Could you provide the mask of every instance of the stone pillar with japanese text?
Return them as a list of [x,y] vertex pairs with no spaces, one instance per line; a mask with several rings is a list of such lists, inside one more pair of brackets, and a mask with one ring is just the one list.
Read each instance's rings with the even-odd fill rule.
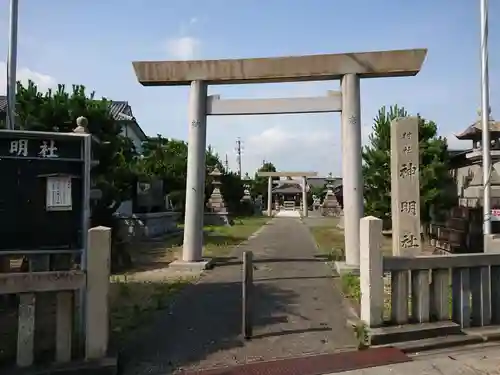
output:
[[422,250],[420,227],[420,214],[419,151],[418,117],[406,117],[396,119],[391,122],[391,200],[392,222],[393,256],[407,256],[418,255]]

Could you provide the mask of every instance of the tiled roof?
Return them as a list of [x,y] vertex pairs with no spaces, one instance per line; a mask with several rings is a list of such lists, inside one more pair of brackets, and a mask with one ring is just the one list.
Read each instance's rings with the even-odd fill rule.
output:
[[130,120],[134,119],[132,111],[130,105],[125,101],[112,101],[110,107],[110,112],[113,117],[117,120]]
[[7,108],[7,97],[5,96],[0,96],[0,112],[5,112]]
[[[128,102],[124,101],[112,101],[110,105],[110,112],[114,119],[118,121],[132,121],[135,123],[136,131],[140,134],[146,139],[146,136],[143,130],[141,129],[133,115],[131,107]],[[0,96],[0,113],[7,111],[7,96]]]
[[273,193],[286,193],[284,194],[291,193],[300,193],[302,190],[301,184],[297,183],[284,182],[272,190]]
[[[458,134],[455,134],[456,138],[461,140],[476,139],[481,137],[482,131],[482,125],[480,119],[467,128],[462,132]],[[500,133],[500,122],[491,120],[489,122],[489,128],[491,133]]]
[[[328,177],[311,177],[306,179],[309,186],[317,188],[322,188],[326,186]],[[332,177],[332,184],[334,188],[335,188],[342,185],[342,178],[340,177]]]

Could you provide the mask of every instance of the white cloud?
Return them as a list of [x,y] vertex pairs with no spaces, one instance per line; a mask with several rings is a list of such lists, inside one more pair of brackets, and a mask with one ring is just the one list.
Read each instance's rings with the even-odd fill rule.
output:
[[335,129],[330,130],[322,127],[318,127],[314,129],[294,130],[286,126],[277,125],[262,131],[258,134],[249,137],[245,140],[244,165],[244,171],[252,172],[259,168],[263,160],[271,161],[280,170],[312,170],[325,175],[329,172],[338,174],[340,168],[337,168],[341,156],[340,147],[340,136]]
[[332,133],[320,130],[303,132],[292,132],[279,126],[276,126],[265,130],[260,134],[253,136],[248,139],[249,148],[251,148],[253,152],[263,154],[275,155],[290,151],[296,150],[299,148],[315,148],[327,145],[333,143],[333,131]]
[[[55,78],[49,75],[34,71],[30,69],[25,67],[17,68],[17,81],[21,81],[23,85],[27,84],[29,80],[33,81],[38,87],[40,91],[45,91],[56,86],[57,82]],[[0,95],[5,95],[7,86],[7,67],[6,62],[0,61]]]
[[182,37],[174,38],[167,40],[167,51],[170,57],[175,59],[184,60],[188,60],[193,59],[198,56],[201,49],[201,41],[195,37],[187,36]]

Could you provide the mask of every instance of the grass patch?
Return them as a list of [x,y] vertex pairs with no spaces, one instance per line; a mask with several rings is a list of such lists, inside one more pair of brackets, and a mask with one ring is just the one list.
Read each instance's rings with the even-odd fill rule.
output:
[[360,285],[360,281],[359,277],[349,273],[341,275],[341,285],[343,294],[348,298],[354,300],[359,303],[361,298]]
[[[260,216],[261,217],[240,217],[234,219],[234,225],[230,226],[204,226],[204,243],[203,256],[210,257],[220,257],[227,256],[233,248],[245,240],[258,229],[267,222],[268,218]],[[138,271],[143,271],[168,267],[169,263],[177,259],[181,258],[183,237],[182,233],[160,241],[148,241],[136,243],[130,245],[130,252],[133,262],[133,268],[126,273],[133,274]]]
[[205,226],[204,250],[203,255],[209,257],[218,257],[230,255],[229,254],[235,245],[236,246],[245,240],[268,221],[268,217],[242,217],[234,219],[234,225],[230,226]]
[[141,325],[149,321],[154,313],[160,310],[164,310],[175,294],[183,287],[193,279],[163,280],[156,280],[152,281],[136,279],[125,275],[117,275],[110,278],[110,328],[113,341],[120,341],[126,337]]
[[345,255],[345,251],[344,234],[342,230],[337,228],[334,226],[319,226],[310,228],[312,234],[321,253],[328,255],[330,261],[344,260]]

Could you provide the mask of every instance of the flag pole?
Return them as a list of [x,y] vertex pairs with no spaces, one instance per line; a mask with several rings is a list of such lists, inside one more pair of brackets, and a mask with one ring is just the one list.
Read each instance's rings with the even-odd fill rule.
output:
[[488,0],[480,0],[481,24],[481,117],[482,139],[482,157],[483,179],[483,213],[484,217],[483,228],[483,235],[491,234],[491,190],[490,179],[492,164],[491,166],[489,121],[490,119],[489,94],[488,52]]
[[17,81],[16,77],[17,73],[17,58],[18,14],[18,0],[10,0],[10,26],[8,50],[7,69],[7,129],[15,129],[15,115],[16,93],[16,89]]

